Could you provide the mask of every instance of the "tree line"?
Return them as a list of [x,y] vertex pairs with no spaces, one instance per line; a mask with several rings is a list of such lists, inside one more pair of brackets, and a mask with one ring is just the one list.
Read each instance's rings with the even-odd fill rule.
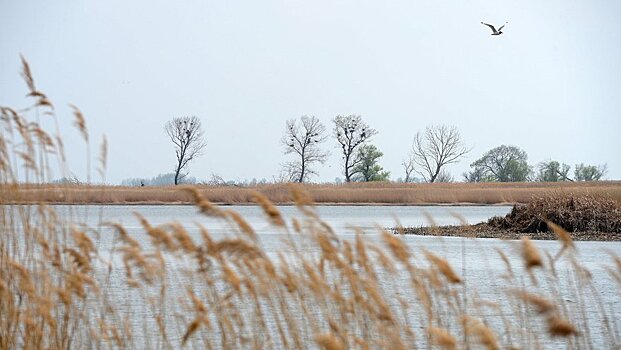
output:
[[[313,176],[318,175],[317,165],[325,163],[330,153],[321,147],[332,136],[341,156],[342,173],[346,182],[388,181],[391,174],[378,163],[383,154],[370,140],[379,132],[367,124],[360,115],[337,115],[332,121],[331,136],[326,127],[317,117],[304,115],[297,119],[290,119],[286,121],[284,132],[280,141],[285,155],[290,155],[290,159],[282,165],[280,180],[288,182],[309,182]],[[577,181],[599,181],[605,176],[607,169],[605,164],[599,166],[583,164],[576,164],[571,177],[571,166],[554,160],[543,161],[535,167],[528,164],[526,152],[518,147],[509,145],[501,145],[490,150],[470,165],[472,170],[463,174],[463,180],[468,182]],[[427,126],[424,131],[416,133],[408,155],[401,164],[404,171],[404,182],[422,181],[431,183],[436,182],[453,182],[454,178],[446,169],[447,165],[457,163],[473,150],[463,140],[459,131],[455,126],[439,125]],[[170,176],[175,185],[181,183],[187,176],[190,163],[205,152],[206,146],[202,124],[197,116],[173,118],[165,124],[164,129],[174,147],[176,159],[173,173]]]
[[488,182],[492,181],[503,182],[513,182],[536,181],[548,182],[569,181],[597,181],[602,179],[605,175],[607,171],[606,165],[594,166],[596,165],[587,165],[583,163],[575,165],[574,170],[573,179],[570,174],[571,166],[565,163],[560,163],[555,160],[549,160],[539,163],[535,168],[527,163],[527,153],[523,150],[515,146],[502,145],[488,151],[479,159],[471,164],[473,170],[464,174],[464,179],[469,182]]

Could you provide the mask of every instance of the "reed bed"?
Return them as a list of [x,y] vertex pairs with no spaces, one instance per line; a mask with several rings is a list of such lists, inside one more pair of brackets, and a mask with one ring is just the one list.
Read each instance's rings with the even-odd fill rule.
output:
[[[485,205],[526,203],[543,196],[569,194],[577,196],[592,196],[605,197],[621,202],[621,182],[617,181],[584,183],[494,183],[474,184],[470,183],[438,184],[362,183],[334,185],[296,184],[296,186],[309,194],[317,204],[378,204],[387,205],[472,204]],[[149,187],[98,186],[80,185],[22,185],[19,194],[5,191],[4,200],[14,203],[36,203],[99,204],[143,204],[190,203],[190,196],[172,186]],[[258,192],[264,195],[272,202],[278,204],[289,204],[293,203],[288,184],[274,184],[254,187],[218,186],[196,186],[206,198],[215,203],[224,204],[253,204],[252,193]]]
[[501,229],[509,229],[517,232],[530,233],[552,231],[549,226],[558,225],[571,232],[601,232],[621,234],[621,203],[611,199],[587,195],[578,196],[572,195],[551,195],[535,198],[526,205],[514,206],[511,212],[504,217],[496,217],[489,220],[488,225]]
[[[63,160],[60,135],[48,136],[35,122],[27,120],[23,113],[5,107],[1,108],[0,169],[4,204],[0,208],[0,349],[138,348],[281,349],[318,349],[508,348],[543,349],[549,344],[566,348],[614,348],[621,344],[615,310],[604,304],[590,272],[583,266],[571,240],[557,226],[560,242],[556,256],[540,250],[527,237],[505,251],[498,250],[498,259],[507,265],[497,277],[497,300],[485,299],[486,292],[470,284],[467,276],[444,257],[424,248],[412,250],[401,236],[379,230],[374,242],[360,232],[352,240],[341,237],[314,212],[312,192],[297,188],[270,187],[272,194],[290,197],[301,213],[300,218],[283,218],[268,194],[249,192],[250,199],[264,210],[267,222],[282,233],[283,249],[275,254],[267,253],[253,227],[231,209],[213,204],[203,188],[187,187],[175,195],[193,204],[200,213],[228,223],[229,233],[218,237],[201,225],[192,228],[176,221],[158,226],[138,214],[139,234],[118,223],[101,221],[93,228],[80,221],[79,207],[59,208],[44,203],[16,205],[10,201],[42,201],[41,197],[29,199],[29,188],[11,185],[18,176],[45,180],[51,159]],[[49,100],[35,88],[28,64],[24,61],[24,73],[35,107],[54,115]],[[621,258],[612,255],[608,268],[612,292],[618,294],[621,283]],[[522,256],[523,266],[512,266],[507,256],[514,247]],[[76,114],[77,126],[88,143],[83,116]],[[585,309],[595,310],[596,317],[586,317]],[[605,332],[606,337],[595,337],[594,329]],[[101,168],[105,168],[105,156],[100,156]],[[55,195],[68,197],[71,190]]]

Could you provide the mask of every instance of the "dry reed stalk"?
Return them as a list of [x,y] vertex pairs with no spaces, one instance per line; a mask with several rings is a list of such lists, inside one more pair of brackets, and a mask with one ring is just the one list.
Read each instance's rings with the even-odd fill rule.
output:
[[29,270],[24,266],[16,261],[9,258],[9,267],[15,271],[16,271],[19,278],[19,290],[29,297],[34,297],[36,289]]
[[364,290],[373,302],[377,309],[368,308],[375,313],[375,317],[380,321],[386,322],[389,324],[393,325],[396,323],[395,318],[391,309],[380,290],[378,284],[377,280],[373,279],[365,279],[361,281]]
[[75,243],[80,250],[83,255],[89,260],[91,255],[97,251],[94,244],[88,235],[83,231],[79,230],[74,226],[71,231]]
[[341,340],[336,336],[333,333],[327,332],[325,333],[321,333],[314,336],[316,342],[322,349],[329,350],[344,350],[345,346]]
[[305,281],[310,290],[316,295],[322,297],[324,290],[329,289],[325,284],[324,280],[321,277],[309,262],[305,261],[302,261],[302,265],[304,270],[308,276],[310,280]]
[[606,269],[610,276],[616,281],[619,286],[620,288],[621,286],[621,274],[615,270],[609,267],[606,267]]
[[435,291],[446,292],[443,287],[446,285],[440,277],[442,275],[439,273],[435,267],[434,269],[432,264],[432,268],[428,270],[421,270],[421,275],[427,279],[429,281],[430,285]]
[[253,240],[257,239],[256,233],[254,230],[240,214],[233,210],[226,210],[225,213],[238,227],[242,233],[243,233]]
[[551,336],[558,337],[567,337],[573,335],[578,335],[578,331],[577,331],[576,327],[567,320],[555,315],[548,318],[548,331]]
[[87,272],[92,270],[90,263],[90,259],[79,252],[72,248],[65,248],[64,251],[65,252],[69,254],[75,264],[77,265],[78,269],[82,270],[83,272]]
[[32,96],[35,96],[37,91],[34,83],[34,79],[29,65],[26,59],[21,55],[20,56],[20,57],[22,65],[22,71],[21,75],[28,87]]
[[124,243],[132,247],[140,248],[140,245],[138,241],[129,236],[128,232],[127,231],[124,226],[118,223],[106,223],[106,225],[114,228],[118,232],[121,239]]
[[543,266],[542,259],[540,254],[538,250],[532,241],[527,237],[525,236],[521,238],[522,244],[522,256],[525,263],[526,268],[530,270],[531,268],[535,267],[539,267]]
[[273,225],[281,227],[285,227],[286,225],[279,211],[278,210],[267,197],[260,193],[255,191],[252,195],[253,200],[261,206],[264,212],[268,217],[270,221]]
[[151,238],[154,246],[162,246],[169,251],[176,251],[177,247],[172,238],[167,232],[160,227],[153,227],[144,216],[136,212],[134,214],[139,220],[141,224],[146,232]]
[[565,250],[575,248],[573,241],[570,234],[564,229],[558,225],[550,221],[546,221],[547,226],[557,235],[562,244],[562,248],[557,254],[555,259],[559,258]]
[[447,260],[441,258],[430,252],[425,249],[424,252],[426,257],[440,272],[450,283],[457,284],[463,282],[460,276],[455,273],[453,269],[450,265]]
[[300,222],[297,218],[292,218],[292,225],[294,229],[294,232],[299,233],[303,232],[302,231],[302,226]]
[[221,258],[220,263],[222,270],[224,279],[229,285],[233,287],[235,291],[239,294],[241,293],[241,281],[239,277],[235,271],[229,267],[225,260]]
[[193,203],[199,208],[200,212],[206,215],[216,217],[220,217],[224,218],[225,216],[223,212],[215,205],[205,198],[201,192],[197,188],[193,187],[183,187],[181,190],[192,195]]
[[392,260],[378,247],[374,245],[370,245],[369,248],[371,250],[375,253],[379,263],[386,271],[392,274],[396,274],[398,272],[397,271]]
[[102,141],[100,146],[99,159],[98,157],[99,162],[99,166],[98,171],[103,181],[104,179],[105,181],[105,173],[107,166],[108,148],[107,139],[105,135],[102,137]]
[[593,277],[591,272],[579,262],[576,258],[577,257],[572,256],[570,259],[571,266],[573,267],[576,276],[578,276],[578,280],[583,283],[587,283],[591,281]]
[[33,132],[35,136],[39,142],[44,148],[45,152],[49,152],[50,153],[54,152],[54,149],[55,145],[51,136],[37,125],[38,126],[33,126]]
[[620,257],[616,255],[612,254],[612,257],[616,265],[618,271],[621,272],[621,257]]
[[213,252],[215,256],[219,256],[223,254],[227,254],[232,257],[236,257],[242,259],[248,259],[252,260],[265,258],[263,251],[258,247],[242,239],[235,238],[233,239],[223,239],[214,243],[213,246]]
[[[188,289],[188,294],[190,297],[192,301],[194,306],[194,310],[198,313],[202,315],[206,315],[207,311],[208,311],[206,306],[205,305],[201,300],[193,291],[189,290]],[[209,328],[210,326],[209,321],[210,320],[206,319],[206,324]]]
[[195,253],[198,249],[198,248],[185,228],[180,224],[175,222],[169,225],[172,230],[172,235],[176,240],[185,253],[190,254]]
[[547,314],[556,311],[556,305],[551,301],[541,296],[535,294],[520,290],[511,290],[510,293],[528,304],[534,306],[538,314]]
[[503,262],[507,271],[507,276],[506,276],[510,281],[513,277],[513,272],[511,264],[508,258],[504,252],[499,248],[498,247],[494,247],[494,249],[498,254]]
[[610,251],[608,251],[608,253],[612,258],[615,264],[616,270],[614,268],[610,267],[606,267],[606,268],[608,272],[619,285],[621,286],[621,257],[617,256],[617,255]]
[[8,290],[8,286],[4,280],[3,281],[2,276],[0,276],[0,295],[7,292]]
[[395,258],[396,258],[404,264],[407,264],[411,255],[409,249],[405,243],[400,239],[391,234],[386,231],[382,231],[382,239],[387,247],[389,248]]
[[203,318],[196,318],[189,324],[184,335],[183,336],[182,341],[182,345],[185,345],[191,336],[198,330],[200,326],[203,322]]
[[475,338],[478,342],[489,350],[496,350],[500,349],[497,338],[494,332],[487,326],[479,320],[469,316],[465,315],[461,317],[462,325],[466,334]]
[[355,244],[356,256],[356,261],[359,265],[363,267],[366,274],[370,276],[371,278],[376,279],[375,273],[371,265],[371,261],[368,257],[366,250],[366,245],[359,230],[356,234]]
[[80,132],[83,138],[86,142],[88,142],[89,138],[87,129],[85,119],[82,113],[79,108],[74,105],[70,105],[73,111],[75,119],[74,124]]
[[544,253],[548,261],[548,265],[550,269],[550,273],[554,278],[558,278],[556,267],[555,265],[556,261],[560,255],[563,251],[563,249],[562,249],[557,253],[556,257],[552,257],[552,256],[548,251],[544,251]]
[[297,275],[292,272],[289,268],[284,257],[280,252],[279,254],[279,259],[280,263],[279,265],[282,275],[280,278],[282,285],[286,288],[287,292],[291,293],[295,293],[299,287],[299,283]]
[[452,335],[446,329],[435,327],[429,327],[427,330],[430,339],[430,343],[438,346],[444,349],[453,350],[457,348],[457,339]]
[[353,266],[355,261],[355,260],[352,247],[350,242],[346,240],[342,241],[343,246],[342,247],[342,253],[346,260],[345,263],[349,266]]

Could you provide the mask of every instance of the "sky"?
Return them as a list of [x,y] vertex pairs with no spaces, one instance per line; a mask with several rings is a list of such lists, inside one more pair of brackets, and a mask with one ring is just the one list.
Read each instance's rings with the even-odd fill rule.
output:
[[[70,168],[83,181],[86,177],[86,148],[75,127],[69,103],[77,105],[84,113],[91,140],[92,159],[104,134],[109,142],[106,181],[116,184],[127,178],[148,178],[173,171],[175,160],[174,148],[164,132],[164,124],[176,116],[197,115],[202,121],[207,142],[206,153],[189,165],[189,175],[207,181],[214,173],[227,180],[273,179],[288,159],[280,142],[287,119],[314,114],[332,131],[334,117],[339,114],[358,114],[379,133],[370,140],[385,154],[379,162],[395,179],[405,176],[401,163],[407,156],[415,133],[431,125],[445,124],[457,127],[471,151],[462,161],[447,168],[458,180],[483,153],[502,144],[518,146],[527,152],[532,165],[551,159],[567,163],[608,164],[607,179],[621,179],[621,29],[618,24],[621,2],[614,0],[487,1],[471,0],[405,0],[383,1],[351,0],[196,0],[18,1],[0,0],[0,106],[25,107],[27,89],[20,76],[20,53],[29,61],[38,89],[46,93],[55,105]],[[315,168],[319,174],[313,181],[330,182],[343,177],[341,155],[332,136],[321,147],[332,152],[326,163]],[[499,25],[508,21],[503,35],[493,37],[481,21]],[[53,127],[51,121],[43,120],[44,126]]]

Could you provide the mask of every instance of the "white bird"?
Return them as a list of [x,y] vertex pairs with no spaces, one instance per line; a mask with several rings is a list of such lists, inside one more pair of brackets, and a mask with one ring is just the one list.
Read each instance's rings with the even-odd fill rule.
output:
[[480,23],[489,27],[490,27],[493,32],[491,35],[499,35],[503,33],[502,30],[504,27],[508,22],[505,22],[497,31],[496,29],[493,25],[482,22]]

